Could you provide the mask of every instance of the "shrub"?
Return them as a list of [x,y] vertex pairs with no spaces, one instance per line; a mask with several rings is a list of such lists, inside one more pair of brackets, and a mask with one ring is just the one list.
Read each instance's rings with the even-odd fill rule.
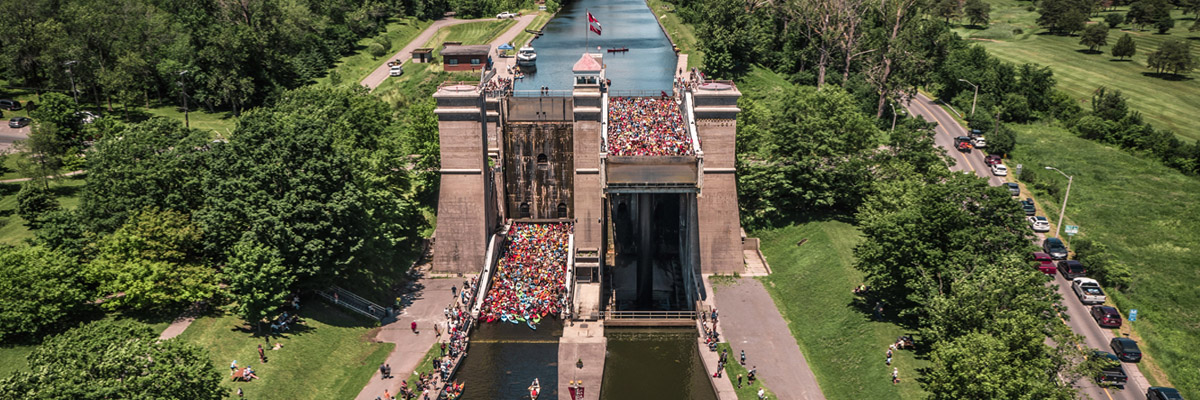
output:
[[386,55],[386,50],[383,46],[378,43],[373,42],[368,45],[367,51],[372,55],[372,57],[377,59]]
[[1124,14],[1116,13],[1111,13],[1104,16],[1104,21],[1109,27],[1114,29],[1118,27],[1125,19]]
[[1131,280],[1131,275],[1128,266],[1120,262],[1108,251],[1107,246],[1100,242],[1084,237],[1078,237],[1071,242],[1075,252],[1075,258],[1087,267],[1090,275],[1094,276],[1103,284],[1119,291],[1128,287]]
[[1018,28],[1014,29],[1013,28],[1012,33],[1015,35],[1020,35],[1024,33],[1023,30],[1024,29]]

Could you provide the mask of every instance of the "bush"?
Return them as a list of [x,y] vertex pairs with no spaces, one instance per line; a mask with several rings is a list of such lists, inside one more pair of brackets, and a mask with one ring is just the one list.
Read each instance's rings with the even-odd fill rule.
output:
[[990,135],[988,141],[989,152],[996,154],[1007,154],[1012,152],[1015,147],[1016,141],[1016,132],[1004,125],[1000,125],[997,130]]
[[1131,274],[1128,266],[1118,261],[1108,250],[1106,245],[1091,239],[1083,237],[1078,237],[1071,242],[1075,252],[1075,258],[1085,265],[1090,275],[1094,276],[1103,284],[1119,291],[1127,288],[1131,280]]
[[1035,168],[1022,168],[1018,178],[1022,182],[1028,186],[1034,186],[1038,181],[1038,170]]
[[1017,28],[1012,30],[1013,35],[1020,35],[1024,33],[1023,29],[1019,28]]
[[373,42],[379,44],[383,49],[385,53],[390,50],[392,46],[391,41],[387,39],[386,35],[376,36],[373,40]]
[[1114,29],[1118,27],[1125,19],[1124,14],[1116,13],[1109,13],[1104,18],[1104,22],[1109,25],[1110,28]]
[[383,46],[378,43],[374,43],[369,44],[367,49],[370,55],[371,54],[373,58],[377,59],[386,55],[387,50]]
[[24,183],[16,196],[17,204],[17,214],[26,220],[26,225],[32,228],[36,228],[40,225],[43,216],[47,213],[59,209],[59,205],[53,193],[46,187],[46,183],[41,180],[35,180]]

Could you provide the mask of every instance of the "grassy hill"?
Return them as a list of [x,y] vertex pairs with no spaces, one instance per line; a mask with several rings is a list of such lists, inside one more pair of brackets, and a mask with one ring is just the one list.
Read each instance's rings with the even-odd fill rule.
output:
[[[1195,351],[1200,348],[1200,299],[1195,295],[1200,287],[1200,276],[1196,268],[1200,261],[1200,181],[1168,168],[1153,160],[1137,157],[1119,149],[1079,138],[1059,127],[1040,125],[1013,126],[1019,131],[1018,145],[1012,155],[1013,161],[1027,168],[1054,166],[1075,177],[1066,212],[1068,223],[1080,226],[1080,234],[1105,243],[1117,259],[1130,267],[1133,277],[1132,287],[1123,293],[1109,292],[1110,296],[1123,311],[1139,309],[1138,322],[1127,323],[1142,338],[1142,350],[1164,370],[1171,384],[1185,391],[1186,398],[1200,398],[1200,354]],[[1061,199],[1042,193],[1037,198],[1056,221]],[[1143,365],[1139,365],[1153,384],[1165,384]],[[1040,179],[1061,179],[1058,174],[1041,174]]]
[[[1193,23],[1192,16],[1184,17],[1178,10],[1172,13],[1176,20],[1176,27],[1162,36],[1153,31],[1134,31],[1127,25],[1109,31],[1108,45],[1100,48],[1103,54],[1086,54],[1078,36],[1061,36],[1048,34],[1036,25],[1037,12],[1027,10],[1032,3],[1026,1],[1006,0],[990,0],[992,21],[986,29],[961,28],[956,30],[964,38],[974,39],[986,47],[991,54],[1015,64],[1032,63],[1050,66],[1054,72],[1060,89],[1085,103],[1089,101],[1094,90],[1101,85],[1121,90],[1129,98],[1132,109],[1142,112],[1148,121],[1160,129],[1169,129],[1190,142],[1200,139],[1200,121],[1194,117],[1200,113],[1200,82],[1195,79],[1200,73],[1195,71],[1185,80],[1169,80],[1147,75],[1153,71],[1146,67],[1147,56],[1158,48],[1166,39],[1181,38],[1193,41],[1200,40],[1200,32],[1187,32]],[[1137,53],[1131,60],[1117,61],[1110,53],[1112,45],[1126,32],[1133,37],[1137,46]],[[1119,7],[1114,10],[1099,13],[1091,20],[1097,24],[1109,13],[1125,14],[1129,7]],[[1193,46],[1193,55],[1197,55],[1197,46]],[[1089,110],[1091,105],[1083,104]]]

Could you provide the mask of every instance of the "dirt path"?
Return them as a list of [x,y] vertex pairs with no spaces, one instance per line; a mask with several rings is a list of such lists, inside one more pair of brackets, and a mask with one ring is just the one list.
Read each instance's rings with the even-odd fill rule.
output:
[[[14,183],[27,182],[35,178],[13,178],[15,179],[0,180],[0,184]],[[76,170],[59,175],[46,177],[51,178],[68,177],[77,175],[81,174],[85,172],[84,170]]]

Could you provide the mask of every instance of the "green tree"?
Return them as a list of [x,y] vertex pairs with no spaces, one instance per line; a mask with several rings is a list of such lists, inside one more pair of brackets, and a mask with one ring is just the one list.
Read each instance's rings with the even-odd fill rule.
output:
[[982,26],[987,25],[990,19],[990,4],[980,0],[967,0],[964,8],[964,12],[969,22],[973,25]]
[[1136,43],[1128,33],[1127,33],[1122,36],[1112,48],[1110,53],[1115,57],[1117,57],[1122,60],[1133,57],[1136,53]]
[[20,162],[19,166],[27,176],[46,177],[57,175],[63,165],[62,157],[71,153],[72,147],[70,143],[64,140],[57,125],[50,123],[36,123],[31,127],[29,138],[16,144],[25,151],[25,159]]
[[16,247],[4,245],[0,249],[0,283],[0,313],[0,337],[7,342],[16,339],[34,339],[40,334],[63,327],[88,308],[87,302],[91,300],[91,290],[79,277],[75,261],[69,256],[41,247]]
[[1084,30],[1081,36],[1080,44],[1088,47],[1091,52],[1096,53],[1100,52],[1096,49],[1107,44],[1108,28],[1105,24],[1089,24]]
[[1031,113],[1029,102],[1021,94],[1015,93],[1008,93],[1003,96],[1000,106],[1000,119],[1007,122],[1024,122],[1030,119]]
[[1154,24],[1159,34],[1164,34],[1175,26],[1175,20],[1168,14],[1157,19]]
[[84,325],[48,339],[28,356],[29,368],[15,373],[0,381],[0,398],[63,398],[82,399],[105,398],[147,398],[216,400],[224,398],[227,390],[220,387],[220,377],[207,351],[195,345],[179,340],[158,341],[158,334],[143,324],[128,320],[115,321],[106,319]]
[[[1126,15],[1126,22],[1130,23],[1139,28],[1149,25],[1158,23],[1165,18],[1170,18],[1170,12],[1173,7],[1165,0],[1140,0],[1131,4],[1129,10]],[[1172,19],[1171,23],[1172,27],[1174,23]]]
[[383,49],[385,53],[391,50],[392,46],[391,42],[392,41],[388,40],[386,33],[382,35],[373,38],[373,42],[379,44]]
[[1085,237],[1079,237],[1072,241],[1072,247],[1075,252],[1075,258],[1086,265],[1091,273],[1102,283],[1118,291],[1128,287],[1132,280],[1129,267],[1118,260],[1111,253],[1105,244]]
[[294,280],[291,270],[283,265],[283,260],[276,250],[263,245],[250,237],[245,237],[233,248],[228,262],[224,269],[224,276],[229,285],[229,290],[235,303],[235,312],[246,321],[253,324],[261,329],[263,320],[270,318],[275,310],[286,301]]
[[1000,125],[998,129],[989,135],[988,142],[988,152],[995,154],[1008,154],[1012,152],[1016,144],[1016,132],[1004,125]]
[[1108,25],[1110,29],[1116,29],[1120,24],[1124,22],[1125,16],[1121,14],[1117,13],[1110,13],[1105,15],[1104,22]]
[[938,17],[944,18],[947,23],[952,19],[958,18],[962,13],[962,4],[957,0],[938,0],[934,5],[933,10],[933,14]]
[[49,190],[43,182],[35,181],[29,181],[22,185],[20,190],[17,194],[17,214],[26,220],[27,226],[36,229],[41,223],[45,214],[59,209],[59,204],[51,190]]
[[1038,25],[1056,34],[1070,34],[1083,29],[1094,8],[1094,3],[1088,0],[1042,0],[1038,11],[1040,15],[1037,21]]
[[386,50],[383,46],[376,42],[372,42],[367,46],[367,50],[369,54],[371,54],[374,59],[377,59],[386,55]]
[[50,92],[40,96],[36,108],[29,111],[29,116],[41,123],[53,123],[57,129],[55,132],[61,142],[77,146],[78,135],[82,130],[81,120],[76,114],[79,110],[74,100],[67,94],[55,92]]
[[1177,75],[1186,74],[1197,67],[1197,59],[1191,55],[1190,43],[1182,39],[1174,38],[1176,39],[1169,39],[1162,43],[1157,51],[1150,54],[1147,61],[1147,67],[1154,69],[1160,74],[1167,72]]
[[1128,106],[1124,97],[1120,90],[1111,90],[1101,86],[1094,93],[1092,99],[1093,114],[1105,120],[1112,121],[1119,121],[1125,117],[1128,112]]

